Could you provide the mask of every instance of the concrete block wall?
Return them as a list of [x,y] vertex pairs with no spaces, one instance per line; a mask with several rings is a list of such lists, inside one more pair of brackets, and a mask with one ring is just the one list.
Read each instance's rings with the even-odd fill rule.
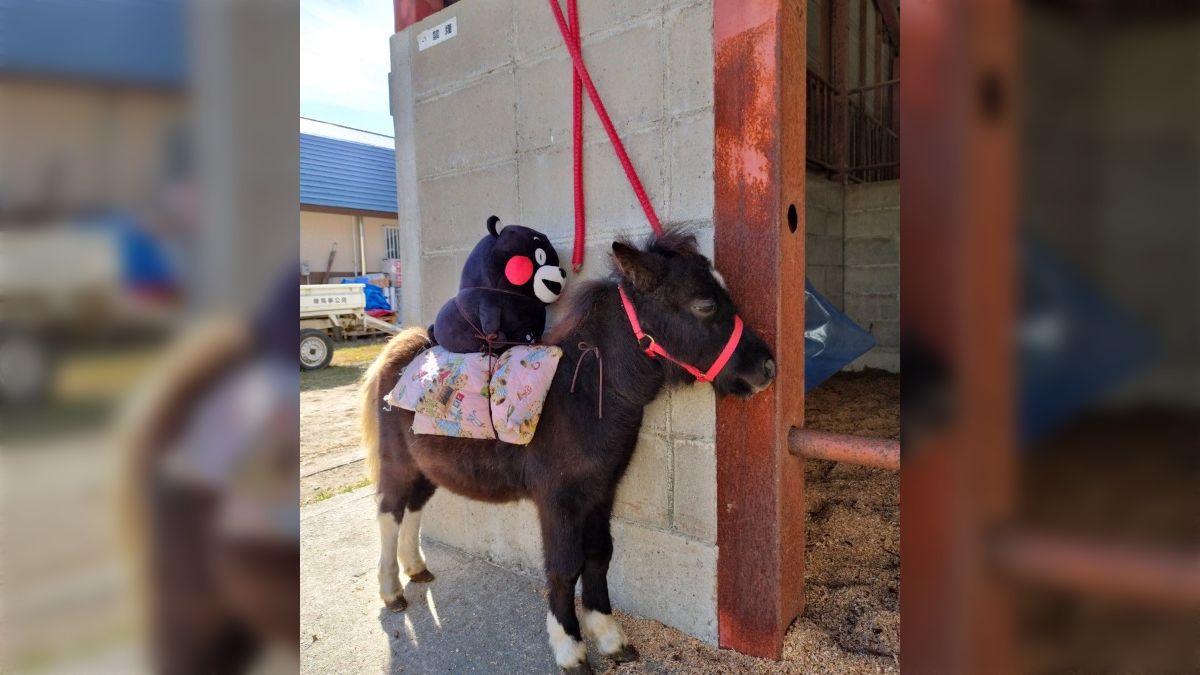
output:
[[846,192],[844,261],[845,265],[844,296],[844,312],[859,324],[871,331],[876,340],[876,347],[857,360],[850,368],[873,367],[895,372],[900,371],[900,347],[899,330],[900,308],[900,193],[899,180],[875,183],[847,185]]
[[847,367],[853,370],[870,367],[896,372],[900,370],[899,338],[900,282],[899,181],[842,185],[810,172],[807,177],[806,202],[806,273],[816,289],[854,320],[873,334],[876,340],[876,347]]
[[[454,294],[461,267],[490,214],[546,232],[569,267],[574,225],[571,168],[571,65],[548,6],[531,0],[474,0],[454,5],[393,36],[391,87],[397,146],[397,175],[404,254],[404,322],[427,326],[445,300]],[[661,219],[695,228],[703,250],[711,255],[713,203],[712,0],[616,0],[580,3],[584,53],[593,78]],[[615,557],[609,574],[614,605],[667,624],[710,642],[716,642],[716,514],[715,405],[711,387],[702,385],[663,394],[649,409],[632,465],[618,492],[614,518]],[[474,503],[439,490],[423,523],[426,536],[540,578],[542,565],[539,530],[534,509],[529,502],[502,506]],[[568,284],[608,274],[610,241],[621,235],[643,236],[651,231],[589,102],[585,104],[585,175],[588,227],[587,261],[581,275],[569,277]],[[418,33],[456,16],[459,35],[421,52],[415,47]]]
[[806,275],[818,292],[827,298],[840,309],[843,305],[844,263],[843,255],[844,237],[845,187],[819,174],[809,172],[806,178]]

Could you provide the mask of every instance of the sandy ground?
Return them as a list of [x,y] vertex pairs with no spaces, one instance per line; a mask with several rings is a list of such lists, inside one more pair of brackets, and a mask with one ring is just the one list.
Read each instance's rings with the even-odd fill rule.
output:
[[[899,476],[885,471],[813,461],[807,466],[808,533],[806,571],[806,614],[789,629],[781,662],[764,661],[709,646],[651,620],[621,614],[621,623],[644,657],[640,662],[609,668],[613,673],[899,673]],[[306,377],[301,395],[301,499],[308,514],[370,491],[361,489],[342,496],[362,484],[362,461],[357,436],[355,379],[367,363],[359,354],[336,362],[316,379]],[[839,374],[807,397],[807,425],[817,429],[895,438],[899,436],[899,377],[878,371]],[[373,586],[373,572],[357,585]],[[604,662],[593,657],[592,664],[602,673]],[[376,603],[373,593],[366,593],[366,604]]]
[[[1200,549],[1200,456],[1196,451],[1200,430],[1200,419],[1194,412],[1148,407],[1142,409],[1112,410],[1083,417],[1024,454],[1019,465],[1018,517],[1023,525],[1037,531],[1072,534],[1093,539],[1190,552]],[[1200,613],[1193,608],[1164,607],[1100,597],[1089,597],[1029,584],[1015,593],[1018,622],[1019,665],[1026,673],[1200,673]]]
[[365,478],[363,464],[364,452],[360,445],[358,422],[358,379],[382,346],[384,339],[342,344],[338,346],[330,366],[320,371],[302,372],[300,417],[301,433],[300,497],[302,505],[318,502],[346,490],[363,486]]
[[[811,459],[806,466],[806,500],[808,506],[806,576],[806,618],[828,633],[848,653],[877,655],[890,660],[899,654],[900,475],[889,471]],[[897,439],[900,432],[900,377],[876,370],[839,374],[806,396],[806,426],[820,430]]]
[[[899,673],[900,614],[899,609],[900,475],[880,470],[813,460],[806,465],[806,498],[808,509],[806,560],[806,612],[786,634],[782,660],[777,663],[714,648],[650,620],[621,614],[622,625],[644,656],[642,662],[609,669],[613,673],[847,673]],[[840,373],[806,396],[806,425],[821,430],[898,439],[900,431],[900,377],[872,369],[859,373]]]
[[357,387],[354,383],[328,388],[301,392],[301,503],[306,504],[361,482],[365,477],[363,462],[364,453],[360,445],[357,418]]

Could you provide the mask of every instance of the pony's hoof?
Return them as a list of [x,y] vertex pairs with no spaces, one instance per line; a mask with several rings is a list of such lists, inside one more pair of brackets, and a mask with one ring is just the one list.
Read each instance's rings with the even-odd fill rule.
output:
[[595,675],[588,661],[585,659],[577,665],[569,668],[561,668],[563,675]]
[[410,583],[429,583],[434,581],[435,577],[427,568],[409,577]]
[[636,661],[640,659],[640,654],[634,645],[626,644],[613,653],[605,656],[617,663],[624,663]]
[[390,600],[385,600],[386,608],[393,612],[400,612],[405,610],[408,604],[403,595],[397,595],[396,597]]

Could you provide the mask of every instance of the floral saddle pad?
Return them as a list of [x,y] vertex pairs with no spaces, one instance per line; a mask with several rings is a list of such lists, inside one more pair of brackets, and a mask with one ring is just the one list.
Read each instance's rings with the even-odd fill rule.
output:
[[527,445],[533,438],[546,397],[562,353],[561,347],[549,345],[513,346],[498,357],[480,353],[454,354],[437,345],[421,353],[404,369],[395,387],[383,398],[387,404],[415,412],[413,433],[477,439],[495,439],[518,445]]

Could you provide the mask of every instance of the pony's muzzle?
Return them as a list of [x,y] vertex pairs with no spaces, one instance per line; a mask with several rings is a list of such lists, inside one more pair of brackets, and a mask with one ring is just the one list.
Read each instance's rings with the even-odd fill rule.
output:
[[742,378],[751,389],[754,394],[762,391],[768,387],[775,379],[777,368],[775,360],[769,355],[765,360],[761,361],[757,373]]
[[739,355],[737,372],[738,382],[737,393],[744,396],[750,396],[754,395],[770,386],[775,380],[775,376],[779,374],[779,365],[775,363],[775,357],[765,342],[755,334],[750,334],[746,340],[742,351]]

